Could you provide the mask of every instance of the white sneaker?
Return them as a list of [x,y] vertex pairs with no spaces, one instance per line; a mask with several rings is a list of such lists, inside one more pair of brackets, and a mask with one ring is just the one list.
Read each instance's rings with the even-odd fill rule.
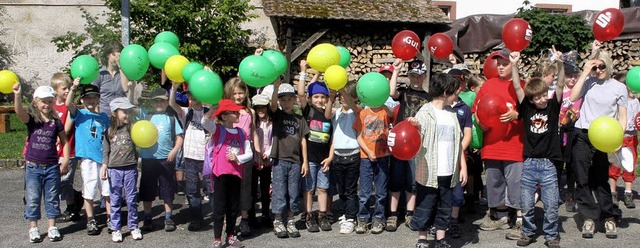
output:
[[131,231],[131,235],[134,240],[142,240],[143,238],[143,237],[142,233],[140,229],[137,228]]
[[355,220],[353,219],[349,219],[342,221],[340,224],[340,233],[343,234],[348,234],[353,232],[355,228]]
[[29,229],[29,234],[30,242],[33,243],[38,243],[42,241],[39,231],[37,227],[33,227]]
[[118,243],[123,241],[122,235],[120,231],[121,230],[117,230],[113,231],[111,235],[112,235],[112,241]]
[[209,196],[206,195],[204,196],[203,197],[202,203],[208,203],[210,199]]
[[59,232],[58,228],[54,226],[50,227],[49,226],[48,232],[48,236],[50,240],[50,241],[55,242],[62,240],[61,234]]

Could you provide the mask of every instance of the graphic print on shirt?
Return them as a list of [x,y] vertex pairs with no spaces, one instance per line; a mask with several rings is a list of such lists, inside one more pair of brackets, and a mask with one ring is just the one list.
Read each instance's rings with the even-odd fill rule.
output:
[[[42,129],[38,129],[34,131],[32,137],[36,138],[32,140],[29,141],[33,144],[30,146],[34,149],[38,150],[45,151],[52,149],[51,144],[55,144],[54,137],[56,137],[54,131],[49,130],[45,130],[43,127]],[[56,122],[50,121],[44,125],[50,126],[47,128],[54,129],[55,123]]]
[[385,154],[387,149],[386,142],[387,137],[384,134],[385,129],[387,128],[383,120],[378,119],[376,116],[366,116],[364,119],[365,126],[366,128],[363,132],[363,137],[365,140],[369,140],[373,143],[377,143],[376,147],[378,151],[373,151],[380,154]]
[[227,154],[232,154],[236,155],[236,156],[240,154],[240,149],[241,145],[242,145],[238,135],[229,135],[227,139],[229,143],[227,145]]
[[[580,105],[578,104],[572,103],[568,98],[563,100],[561,107],[560,118],[560,125],[565,126],[567,126],[574,123],[579,117],[579,109]],[[582,99],[578,100],[581,101]]]
[[115,134],[111,141],[111,143],[115,143],[118,147],[122,147],[122,149],[119,149],[118,152],[117,156],[125,156],[124,152],[133,150],[135,148],[129,133],[125,132],[126,133],[119,132]]
[[412,117],[416,115],[416,114],[422,106],[428,102],[427,100],[422,98],[417,95],[411,94],[405,94],[406,99],[405,103],[406,103],[404,110],[404,118]]
[[296,135],[297,131],[299,127],[298,125],[299,125],[297,121],[291,120],[286,120],[286,119],[282,121],[284,125],[282,126],[283,130],[283,133],[287,135],[292,136]]
[[319,120],[311,120],[309,124],[309,130],[310,128],[309,137],[309,141],[313,142],[326,144],[330,141],[331,123],[329,122],[323,122]]
[[530,128],[532,133],[538,134],[542,134],[548,131],[548,115],[541,113],[537,113],[530,118],[531,122],[531,126]]

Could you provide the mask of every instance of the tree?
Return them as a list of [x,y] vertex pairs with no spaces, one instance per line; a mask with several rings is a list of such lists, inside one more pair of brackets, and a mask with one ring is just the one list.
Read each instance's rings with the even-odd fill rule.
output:
[[[162,31],[171,31],[177,34],[180,39],[180,53],[191,60],[200,62],[211,67],[215,71],[228,75],[233,75],[241,59],[250,54],[252,49],[246,45],[251,31],[240,28],[240,24],[249,20],[254,17],[247,12],[252,9],[247,0],[139,0],[131,1],[130,12],[130,34],[131,42],[149,48],[153,43],[155,36]],[[83,9],[83,16],[86,20],[85,33],[68,32],[62,36],[55,37],[52,42],[58,47],[58,51],[72,50],[76,56],[82,54],[96,55],[101,44],[108,40],[120,40],[120,20],[121,0],[106,0],[105,3],[110,12],[103,14],[104,23],[99,22],[100,18],[91,15]]]

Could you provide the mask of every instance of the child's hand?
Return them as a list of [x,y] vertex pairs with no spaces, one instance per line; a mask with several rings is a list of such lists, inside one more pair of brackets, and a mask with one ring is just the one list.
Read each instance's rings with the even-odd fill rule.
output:
[[67,159],[63,159],[63,160],[60,165],[60,171],[61,175],[64,175],[68,173],[69,169],[69,160]]
[[307,162],[306,162],[302,164],[301,169],[301,173],[302,177],[306,177],[307,173],[308,175],[309,166]]
[[74,79],[72,83],[72,87],[74,87],[74,89],[78,87],[80,83],[81,79],[82,78],[78,77]]
[[177,151],[173,150],[171,150],[168,155],[167,160],[167,162],[173,162],[175,159],[177,155]]
[[512,64],[516,64],[520,59],[520,52],[515,51],[510,53],[509,59]]
[[398,71],[399,72],[398,70],[400,70],[404,62],[402,59],[398,58],[396,58],[392,65],[394,69],[394,71]]
[[274,87],[274,90],[278,90],[279,87],[281,83],[279,76],[273,83]]
[[467,174],[467,169],[465,168],[463,169],[461,169],[460,172],[459,181],[460,179],[461,186],[465,186],[467,182],[468,179]]
[[333,158],[331,157],[329,157],[325,159],[321,162],[322,168],[322,172],[326,172],[329,171],[331,164]]
[[600,50],[603,45],[603,43],[597,40],[594,40],[592,43],[592,51],[594,52]]
[[306,72],[306,70],[308,67],[308,62],[305,60],[301,60],[300,63],[301,72]]
[[508,107],[509,111],[505,113],[500,116],[500,121],[504,123],[509,122],[510,122],[517,119],[518,117],[518,113],[512,106]]
[[375,162],[376,161],[376,157],[374,153],[372,152],[367,152],[368,159],[372,162]]
[[415,117],[408,117],[406,120],[413,125],[417,127],[420,127],[420,123],[418,121]]
[[16,95],[21,95],[21,86],[19,82],[16,82],[13,86],[13,93]]
[[102,166],[100,170],[100,176],[101,180],[107,180],[107,166],[106,164],[102,164]]
[[228,153],[226,156],[229,161],[234,162],[238,162],[237,156],[236,155],[232,153]]
[[263,50],[262,48],[258,48],[254,51],[254,55],[262,55],[263,51]]

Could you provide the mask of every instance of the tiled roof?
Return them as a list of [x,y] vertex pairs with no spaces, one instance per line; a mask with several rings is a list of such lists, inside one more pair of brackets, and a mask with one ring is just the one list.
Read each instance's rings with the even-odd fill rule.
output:
[[284,17],[314,19],[336,19],[370,21],[420,23],[435,23],[440,24],[451,23],[451,21],[440,8],[432,4],[430,0],[263,0],[264,11],[267,16],[274,17]]

